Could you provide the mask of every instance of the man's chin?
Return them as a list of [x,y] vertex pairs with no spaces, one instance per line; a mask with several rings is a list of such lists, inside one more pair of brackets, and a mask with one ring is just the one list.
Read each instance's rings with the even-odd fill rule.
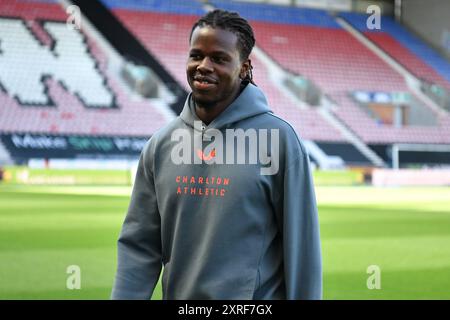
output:
[[206,97],[203,95],[198,95],[194,93],[193,95],[194,101],[197,106],[197,107],[204,108],[210,108],[214,106],[217,102],[215,98],[214,100],[214,97],[208,98],[210,97]]

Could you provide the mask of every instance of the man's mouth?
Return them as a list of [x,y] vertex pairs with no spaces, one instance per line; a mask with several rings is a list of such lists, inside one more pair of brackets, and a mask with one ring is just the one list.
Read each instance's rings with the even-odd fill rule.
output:
[[195,89],[202,90],[208,90],[214,88],[217,84],[217,80],[207,76],[201,76],[197,75],[199,76],[194,76],[194,78],[193,85]]

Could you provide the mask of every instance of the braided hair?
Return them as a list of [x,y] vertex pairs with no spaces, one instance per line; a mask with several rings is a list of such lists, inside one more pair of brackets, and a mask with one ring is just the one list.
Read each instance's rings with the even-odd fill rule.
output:
[[238,42],[238,47],[240,54],[241,61],[249,61],[249,69],[245,76],[242,80],[254,84],[252,71],[253,67],[248,59],[251,52],[255,44],[255,40],[253,31],[247,20],[243,18],[237,13],[219,9],[214,10],[209,12],[198,20],[192,27],[189,39],[191,42],[192,35],[196,27],[208,26],[214,28],[220,28],[232,32],[237,36]]

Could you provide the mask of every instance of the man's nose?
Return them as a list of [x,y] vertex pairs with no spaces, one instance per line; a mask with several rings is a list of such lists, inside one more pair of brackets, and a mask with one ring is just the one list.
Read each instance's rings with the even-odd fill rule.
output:
[[211,72],[214,70],[212,62],[210,58],[208,57],[204,57],[199,65],[198,64],[197,70],[205,72]]

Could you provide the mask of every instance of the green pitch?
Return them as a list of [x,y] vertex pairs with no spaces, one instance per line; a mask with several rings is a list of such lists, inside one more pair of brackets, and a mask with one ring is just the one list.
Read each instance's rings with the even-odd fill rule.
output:
[[[367,187],[317,187],[321,229],[324,272],[324,299],[450,299],[450,188],[399,188],[379,189]],[[128,203],[130,187],[53,187],[0,185],[0,299],[109,299],[116,265],[116,242]],[[66,284],[68,277],[67,268],[72,265],[79,266],[81,271],[81,289],[68,290]],[[372,274],[368,274],[366,269],[371,265],[379,266],[381,289],[367,289],[367,281]],[[159,284],[153,298],[161,298],[161,290]]]

